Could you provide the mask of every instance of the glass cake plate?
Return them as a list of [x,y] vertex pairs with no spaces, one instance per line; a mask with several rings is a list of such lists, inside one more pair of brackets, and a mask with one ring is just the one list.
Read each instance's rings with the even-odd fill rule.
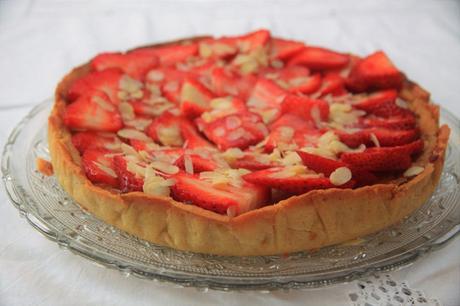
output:
[[124,274],[155,280],[172,282],[182,286],[192,286],[205,289],[236,290],[256,290],[263,291],[279,289],[312,288],[348,281],[379,271],[389,271],[412,263],[419,257],[443,246],[460,232],[460,121],[448,112],[442,109],[441,116],[442,122],[447,123],[452,129],[445,166],[439,186],[429,201],[409,217],[393,227],[352,242],[325,248],[312,252],[302,252],[278,256],[236,257],[208,255],[180,251],[146,242],[101,221],[79,207],[60,186],[54,177],[45,177],[37,171],[35,165],[36,156],[49,159],[46,134],[47,119],[52,103],[51,99],[36,106],[18,125],[11,134],[4,148],[1,166],[5,188],[11,201],[25,219],[38,231],[65,249],[107,267],[120,270]]

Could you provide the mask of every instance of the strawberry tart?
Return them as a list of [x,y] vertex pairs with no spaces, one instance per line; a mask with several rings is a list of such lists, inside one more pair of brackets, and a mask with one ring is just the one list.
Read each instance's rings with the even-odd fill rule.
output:
[[147,241],[181,250],[212,254],[241,256],[278,254],[315,249],[368,235],[398,222],[422,205],[432,194],[439,180],[449,133],[448,126],[439,126],[439,108],[430,102],[429,93],[405,77],[382,50],[363,57],[334,51],[296,41],[272,37],[268,30],[260,30],[245,35],[232,37],[200,37],[139,48],[123,53],[102,53],[67,74],[57,87],[54,107],[49,118],[48,133],[53,170],[60,184],[82,207],[104,221]]

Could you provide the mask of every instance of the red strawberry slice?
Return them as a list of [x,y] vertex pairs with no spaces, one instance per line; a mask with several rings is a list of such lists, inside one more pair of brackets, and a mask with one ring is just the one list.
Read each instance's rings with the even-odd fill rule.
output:
[[158,58],[153,55],[132,52],[127,54],[117,53],[104,53],[100,54],[93,58],[91,62],[91,66],[94,70],[99,71],[111,68],[118,68],[127,74],[133,77],[138,79],[142,79],[148,71],[158,65]]
[[147,142],[135,139],[129,139],[129,143],[135,150],[139,152],[140,151],[147,151],[148,149],[148,144]]
[[211,143],[210,143],[200,134],[192,123],[187,120],[183,120],[181,121],[180,122],[180,128],[181,134],[184,140],[184,148],[191,149],[204,148],[208,148],[213,147]]
[[317,47],[304,47],[306,48],[299,52],[288,61],[288,65],[304,65],[311,69],[316,70],[332,69],[341,68],[347,65],[349,61],[349,55],[335,52],[331,50],[326,49]]
[[369,112],[377,108],[381,105],[388,102],[394,102],[398,96],[398,91],[392,89],[386,90],[378,91],[366,96],[363,98],[355,102],[354,105],[357,108]]
[[73,101],[82,95],[83,95],[89,91],[94,90],[103,92],[109,96],[110,100],[115,104],[119,104],[119,99],[117,95],[119,86],[119,81],[123,74],[118,68],[113,68],[100,71],[95,71],[88,74],[76,80],[69,88],[67,97],[71,101]]
[[400,71],[397,69],[384,52],[378,51],[368,56],[357,63],[350,73],[347,83],[349,89],[360,92],[372,89],[384,89],[393,88],[397,89],[401,88],[404,78]]
[[74,129],[85,129],[97,131],[112,132],[116,132],[124,126],[120,115],[117,109],[110,101],[107,95],[101,92],[93,91],[95,92],[89,92],[87,95],[81,96],[75,101],[67,106],[63,117],[65,125]]
[[177,200],[182,202],[194,204],[208,210],[221,214],[238,215],[261,206],[267,203],[269,199],[269,189],[248,183],[239,188],[228,186],[220,188],[214,187],[211,183],[201,180],[195,175],[191,175],[183,173],[179,173],[171,177],[176,181],[175,185],[171,187],[172,197]]
[[220,150],[225,150],[229,148],[236,147],[244,149],[261,141],[267,136],[268,131],[261,119],[257,114],[247,112],[245,113],[231,114],[217,119],[209,123],[205,123],[203,127],[203,131],[207,138],[217,145]]
[[127,161],[124,156],[120,155],[115,155],[113,161],[114,169],[118,177],[118,185],[120,190],[125,193],[125,192],[142,191],[143,187],[144,181],[142,177],[136,174],[129,171],[127,167]]
[[[187,154],[192,164],[193,169],[193,173],[197,173],[205,171],[213,171],[219,167],[219,165],[213,160],[209,158],[205,158],[199,155],[195,154]],[[185,158],[185,154],[183,154],[176,160],[175,165],[181,169],[186,170],[185,162],[186,156]]]
[[187,44],[182,44],[166,45],[158,47],[153,47],[143,48],[132,51],[133,54],[145,56],[151,56],[158,57],[160,62],[161,66],[165,67],[175,65],[175,64],[186,60],[189,58],[198,54],[198,43],[189,43]]
[[320,74],[317,73],[310,76],[302,78],[292,79],[290,82],[289,92],[296,93],[310,94],[314,92],[320,88],[321,86],[322,79]]
[[333,185],[328,178],[320,177],[314,177],[304,174],[300,174],[288,177],[280,177],[275,175],[284,169],[282,166],[254,172],[244,175],[243,178],[247,181],[251,183],[281,190],[293,194],[302,194],[309,191],[317,189],[340,188],[352,188],[355,182],[352,180],[345,184],[340,186]]
[[[245,51],[249,52],[254,50],[260,47],[266,47],[270,40],[270,33],[269,31],[265,29],[261,29],[247,34],[239,37],[238,42],[240,46],[240,51],[245,52]],[[249,48],[246,48],[245,44],[247,44]],[[243,50],[246,49],[248,50]]]
[[168,112],[164,112],[163,114],[153,120],[153,122],[147,127],[146,131],[147,135],[157,142],[161,143],[162,145],[169,146],[181,147],[185,141],[181,135],[181,130],[180,126],[183,119],[182,117],[176,116]]
[[214,94],[207,88],[201,83],[197,80],[190,78],[185,80],[181,88],[181,92],[180,97],[182,114],[189,118],[193,118],[199,116],[209,108],[209,104],[210,100],[214,98]]
[[348,133],[341,131],[335,131],[339,136],[341,141],[351,147],[356,147],[361,144],[370,145],[374,144],[371,138],[373,133],[381,146],[397,146],[409,143],[414,141],[419,137],[418,131],[414,129],[410,130],[394,130],[379,128],[372,128],[370,129],[366,129],[353,133]]
[[399,146],[391,147],[371,148],[367,149],[363,152],[351,153],[346,152],[341,154],[341,160],[359,169],[371,171],[381,171],[385,172],[397,170],[404,170],[410,167],[412,162],[411,160],[411,156],[420,152],[423,148],[423,141],[418,140],[411,143]]
[[330,174],[338,168],[343,167],[347,167],[347,164],[341,161],[327,158],[309,153],[302,151],[297,151],[297,153],[301,158],[304,164],[310,169],[318,173],[323,173],[325,176],[329,177]]
[[88,149],[97,149],[116,150],[117,145],[121,142],[115,134],[103,133],[99,133],[91,131],[81,131],[83,132],[78,132],[72,135],[72,143],[81,154]]
[[83,152],[82,159],[82,166],[88,179],[93,183],[106,185],[117,188],[118,186],[118,180],[114,169],[113,162],[113,158],[107,156],[112,153],[108,150],[97,148],[89,148]]
[[301,42],[291,40],[287,40],[278,38],[272,38],[270,44],[271,47],[270,58],[276,60],[287,60],[294,55],[300,51],[304,49],[305,45]]
[[378,179],[375,175],[368,171],[360,169],[358,169],[339,160],[335,160],[312,154],[302,151],[297,151],[303,162],[308,168],[318,173],[322,173],[329,178],[332,172],[341,167],[346,167],[350,169],[353,175],[353,179],[359,186],[368,185],[375,183]]
[[339,74],[333,73],[328,73],[330,74],[326,74],[322,80],[322,82],[321,86],[315,94],[315,96],[322,97],[327,96],[325,95],[339,96],[345,94],[346,92],[344,85],[345,85],[345,81]]
[[257,80],[255,76],[250,74],[246,75],[239,75],[229,70],[222,68],[218,67],[212,70],[211,77],[212,85],[215,93],[219,96],[225,96],[230,95],[235,96],[245,101],[249,96]]
[[278,109],[285,97],[288,93],[274,82],[270,80],[262,78],[259,78],[255,86],[247,103],[249,107],[253,107],[259,109],[264,109],[271,108]]
[[246,154],[245,156],[236,160],[231,164],[232,168],[239,169],[239,168],[251,170],[261,170],[270,168],[275,167],[278,165],[272,162],[268,163],[260,161],[254,155],[250,154]]
[[298,147],[303,147],[309,145],[314,145],[317,140],[321,135],[320,131],[315,129],[312,125],[312,123],[292,114],[285,114],[272,124],[270,133],[265,145],[264,150],[266,152],[271,152],[282,144],[294,144]]
[[295,114],[307,120],[315,122],[319,120],[324,121],[328,119],[329,113],[329,107],[328,103],[322,100],[317,100],[309,98],[309,97],[293,95],[292,94],[286,96],[281,106],[281,112],[284,114],[288,113]]
[[390,117],[383,119],[377,117],[373,118],[364,118],[360,121],[360,125],[367,127],[374,128],[372,127],[378,128],[382,128],[398,130],[407,130],[414,129],[416,125],[416,120],[414,115],[410,115],[406,116],[398,116]]

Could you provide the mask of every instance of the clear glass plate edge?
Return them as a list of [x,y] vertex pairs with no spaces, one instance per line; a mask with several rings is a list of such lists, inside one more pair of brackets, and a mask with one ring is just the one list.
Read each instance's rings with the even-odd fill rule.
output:
[[[348,282],[379,271],[392,271],[409,265],[422,256],[445,245],[460,234],[460,221],[455,219],[452,227],[445,231],[442,236],[435,239],[428,240],[422,245],[406,251],[403,255],[399,254],[393,258],[382,260],[370,267],[362,267],[340,275],[322,276],[316,279],[311,275],[306,278],[297,275],[275,278],[259,278],[256,282],[227,277],[216,279],[205,276],[197,278],[196,274],[190,275],[182,272],[176,273],[172,271],[145,271],[126,264],[108,256],[87,248],[64,233],[60,233],[47,225],[45,220],[41,220],[28,206],[23,205],[23,201],[27,201],[14,184],[14,176],[9,169],[11,149],[22,130],[33,117],[49,105],[52,99],[48,99],[32,109],[15,127],[6,141],[2,155],[1,165],[2,177],[7,195],[11,202],[18,210],[20,215],[26,219],[28,223],[47,238],[58,243],[63,248],[103,266],[118,270],[125,275],[133,275],[140,278],[170,282],[186,287],[193,286],[201,289],[234,290],[248,290],[269,291],[279,289],[304,289],[315,288],[344,282]],[[456,127],[460,127],[460,121],[449,111],[441,109],[442,117],[456,123]]]

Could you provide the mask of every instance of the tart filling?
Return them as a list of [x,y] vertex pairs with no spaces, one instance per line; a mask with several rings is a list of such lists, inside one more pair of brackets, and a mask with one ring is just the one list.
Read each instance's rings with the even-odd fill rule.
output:
[[103,53],[90,60],[90,71],[71,85],[66,95],[67,104],[63,117],[64,123],[72,132],[72,143],[81,155],[81,165],[91,183],[122,193],[138,191],[157,196],[169,196],[178,201],[230,216],[235,216],[289,197],[317,189],[342,188],[357,188],[401,176],[410,178],[423,171],[423,166],[413,166],[413,161],[423,150],[424,142],[420,139],[416,115],[411,110],[411,105],[399,97],[398,91],[402,88],[404,77],[382,50],[362,58],[304,44],[300,42],[272,38],[265,29],[242,36],[208,39],[162,47],[147,47],[124,53]]
[[52,169],[63,188],[84,208],[106,222],[148,241],[182,250],[225,255],[267,255],[314,249],[364,236],[396,223],[422,205],[431,195],[439,181],[449,134],[448,126],[439,126],[439,108],[429,102],[429,93],[405,77],[382,51],[361,57],[312,46],[299,42],[272,37],[268,31],[260,30],[243,36],[218,38],[202,37],[136,49],[125,53],[104,53],[70,72],[57,87],[55,104],[49,119],[48,132]]

